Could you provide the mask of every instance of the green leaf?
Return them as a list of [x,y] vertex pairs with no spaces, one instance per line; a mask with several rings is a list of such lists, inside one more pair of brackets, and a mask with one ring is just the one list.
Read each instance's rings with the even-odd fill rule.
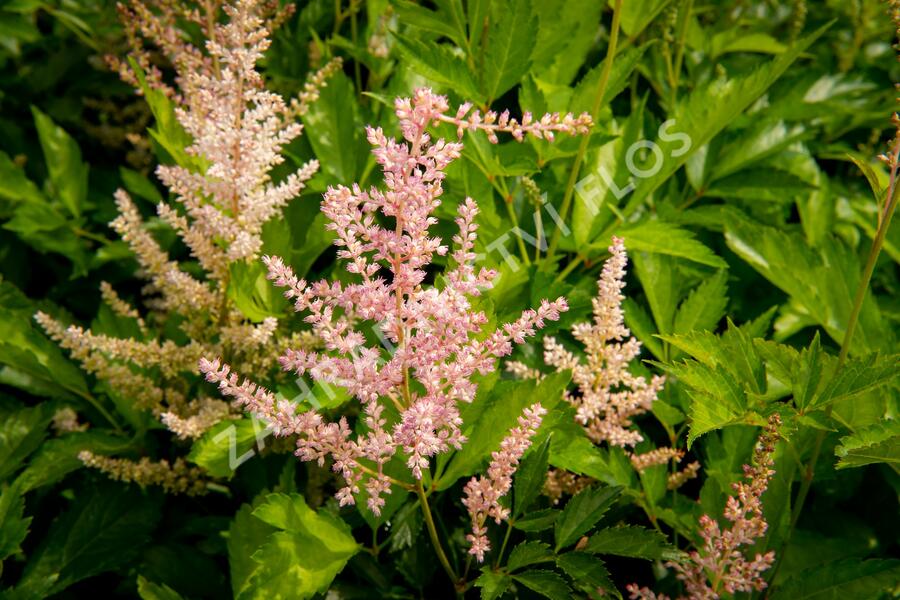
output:
[[46,202],[46,199],[36,185],[28,179],[23,168],[13,162],[5,152],[0,152],[0,197],[15,201],[27,201],[39,203]]
[[9,485],[4,484],[0,490],[0,563],[9,556],[18,552],[21,545],[28,533],[32,517],[24,517],[25,502],[23,492],[17,484]]
[[287,306],[286,298],[279,291],[267,278],[267,269],[261,261],[246,262],[240,261],[229,263],[230,278],[228,282],[227,293],[228,297],[241,312],[245,316],[253,322],[258,323],[269,317],[283,316]]
[[771,596],[773,600],[802,600],[814,598],[818,600],[836,600],[872,598],[878,598],[895,587],[900,578],[900,560],[883,560],[879,559],[863,560],[853,558],[830,563],[799,573],[777,588]]
[[528,453],[522,461],[516,473],[514,480],[514,507],[513,516],[518,516],[524,513],[537,498],[545,482],[548,465],[550,449],[550,438],[548,437],[540,446]]
[[620,597],[617,590],[603,561],[595,556],[584,552],[575,551],[566,553],[557,557],[556,562],[557,566],[569,576],[576,587],[586,593],[595,593],[598,589],[610,594]]
[[77,457],[80,452],[86,450],[98,455],[116,454],[129,450],[132,446],[132,442],[125,438],[100,430],[90,430],[83,432],[75,432],[56,438],[45,441],[29,460],[27,466],[19,475],[16,480],[24,492],[55,483],[70,473],[83,467],[83,462]]
[[695,239],[694,234],[673,224],[657,220],[648,220],[636,225],[621,229],[617,232],[624,240],[625,245],[628,249],[672,256],[688,260],[717,268],[727,268],[727,263],[706,246]]
[[675,316],[673,330],[674,334],[685,334],[695,330],[715,330],[720,320],[724,316],[728,301],[727,294],[727,271],[723,269],[718,271],[691,291],[687,298],[681,303]]
[[652,560],[659,560],[670,559],[677,556],[677,551],[669,545],[664,536],[657,531],[635,526],[622,526],[598,531],[590,537],[584,551],[593,554],[603,554]]
[[264,497],[260,496],[255,499],[253,504],[243,504],[234,516],[227,534],[227,547],[233,597],[238,598],[249,588],[250,581],[258,566],[257,562],[252,559],[252,554],[265,543],[269,536],[278,530],[251,515],[254,509],[263,502]]
[[16,595],[24,597],[40,597],[57,593],[78,581],[122,567],[140,556],[143,545],[147,542],[160,516],[158,504],[132,486],[104,482],[86,488],[63,515],[55,520],[46,537],[31,557],[25,569],[23,576],[15,590]]
[[553,560],[553,555],[548,544],[535,541],[520,543],[511,552],[506,567],[511,572],[530,565]]
[[570,600],[571,596],[571,590],[560,575],[552,571],[546,570],[532,570],[512,575],[512,579],[539,594],[552,600]]
[[[622,3],[621,10],[621,29],[632,39],[642,32],[656,17],[671,0],[630,0]],[[607,0],[607,6],[614,7],[614,0]]]
[[321,89],[319,100],[311,105],[310,110],[302,117],[305,127],[304,136],[310,143],[320,164],[321,172],[328,177],[330,183],[340,183],[346,185],[356,181],[363,168],[368,152],[368,147],[361,135],[363,126],[353,85],[347,76],[340,72],[330,78],[327,86]]
[[[461,450],[455,453],[446,470],[434,483],[436,490],[443,490],[450,487],[461,477],[471,475],[477,471],[489,460],[491,453],[498,449],[502,440],[516,424],[524,409],[537,402],[541,402],[545,409],[549,410],[559,402],[570,377],[568,372],[549,375],[539,382],[531,381],[501,381],[490,391],[486,398],[480,399],[471,405],[471,410],[479,410],[481,414],[463,413],[463,419],[465,426],[464,432],[468,440]],[[478,426],[484,423],[491,423],[490,427]]]
[[556,551],[575,543],[582,535],[592,529],[617,499],[622,490],[622,488],[596,485],[589,488],[584,489],[569,500],[555,526]]
[[232,476],[237,467],[255,454],[254,446],[258,441],[263,448],[268,431],[264,423],[250,418],[243,418],[235,420],[226,420],[219,423],[203,434],[201,438],[194,443],[188,456],[188,460],[202,467],[212,476],[226,478]]
[[[631,79],[632,74],[650,45],[646,44],[639,47],[630,47],[616,54],[602,99],[599,105],[601,109],[605,107],[626,88]],[[590,113],[595,102],[600,79],[606,59],[593,67],[576,85],[568,110],[576,115],[585,112]],[[599,115],[593,115],[594,120],[598,119]]]
[[[856,255],[839,240],[832,239],[815,249],[809,247],[800,232],[790,229],[777,229],[757,224],[745,219],[729,218],[726,224],[725,241],[733,251],[773,284],[791,296],[815,322],[822,326],[837,343],[842,342],[852,308],[852,302],[861,272]],[[851,349],[854,354],[890,347],[893,340],[890,330],[884,327],[880,312],[869,293],[863,303]]]
[[530,0],[512,0],[493,12],[487,39],[487,43],[483,63],[483,86],[484,94],[490,103],[518,83],[530,68],[532,52],[537,42],[538,30],[538,20],[532,13]]
[[900,375],[900,355],[895,355],[880,356],[877,352],[848,360],[832,379],[826,383],[821,392],[810,405],[813,408],[821,408],[831,403],[855,397],[893,381]]
[[482,600],[495,600],[501,597],[506,591],[512,583],[512,579],[508,574],[501,572],[492,570],[490,566],[486,566],[481,568],[481,574],[475,581],[475,586],[481,588],[481,594],[480,596]]
[[856,467],[877,463],[886,463],[896,470],[900,470],[900,420],[892,419],[877,423],[841,438],[840,445],[835,448],[835,455],[840,458],[837,469]]
[[673,325],[679,291],[679,284],[674,259],[668,255],[635,251],[630,254],[635,267],[635,272],[647,297],[656,327],[657,331],[664,334],[671,332]]
[[5,479],[20,468],[30,454],[36,450],[45,437],[47,428],[53,415],[53,406],[45,402],[34,407],[20,409],[2,414],[2,423],[0,423],[0,480]]
[[119,167],[119,174],[126,188],[132,195],[143,199],[155,205],[161,204],[164,200],[161,194],[155,185],[144,175],[136,171],[123,167]]
[[148,581],[145,577],[138,575],[138,594],[142,600],[181,600],[182,596],[165,584],[158,584]]
[[534,511],[512,521],[513,527],[522,531],[531,532],[542,531],[553,527],[560,514],[561,511],[552,509],[543,509]]
[[718,198],[729,198],[778,203],[789,202],[793,197],[803,194],[808,194],[816,189],[812,184],[792,174],[772,168],[762,168],[744,170],[716,181],[707,188],[703,195],[707,197]]
[[252,557],[258,564],[240,598],[264,598],[269,599],[310,598],[327,590],[335,576],[343,569],[347,562],[359,549],[347,525],[339,519],[325,512],[317,512],[308,507],[303,497],[298,494],[270,494],[261,505],[253,511],[253,516],[263,522],[281,530],[272,533]]
[[485,98],[478,88],[464,60],[446,46],[422,41],[397,35],[395,47],[408,65],[436,84],[451,89],[474,102],[484,102]]
[[77,218],[81,216],[87,198],[89,166],[82,160],[80,149],[72,137],[37,108],[31,108],[48,171],[49,177],[54,193],[72,216]]
[[[731,123],[763,94],[824,32],[829,24],[798,40],[786,51],[747,75],[728,79],[720,78],[698,87],[688,96],[680,100],[674,112],[672,128],[660,135],[655,142],[661,151],[663,159],[658,171],[651,177],[639,180],[623,211],[627,217],[640,206],[688,160],[694,152],[701,148]],[[687,137],[676,136],[679,132]]]
[[438,7],[438,11],[433,11],[406,0],[391,0],[391,4],[400,23],[449,38],[458,46],[464,47],[466,35],[465,25],[462,15],[453,10],[456,4],[455,2],[443,3],[451,6]]

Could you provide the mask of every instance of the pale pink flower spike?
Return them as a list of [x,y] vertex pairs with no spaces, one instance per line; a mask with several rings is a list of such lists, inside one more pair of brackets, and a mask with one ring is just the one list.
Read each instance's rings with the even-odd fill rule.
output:
[[[336,495],[342,505],[354,504],[363,484],[368,496],[368,508],[378,515],[394,480],[385,474],[383,466],[399,452],[415,479],[421,479],[436,455],[460,448],[466,439],[461,430],[460,402],[472,402],[478,389],[474,377],[492,372],[497,360],[568,308],[564,298],[542,301],[538,309],[524,311],[518,320],[487,332],[488,316],[472,307],[471,300],[491,286],[495,271],[474,266],[478,205],[469,197],[459,205],[453,252],[428,230],[438,221],[432,214],[441,202],[446,167],[461,155],[462,143],[431,139],[426,128],[445,122],[459,124],[470,108],[463,106],[456,117],[447,117],[448,99],[421,88],[412,97],[394,102],[404,141],[388,138],[380,128],[367,128],[367,136],[384,176],[384,189],[337,186],[328,189],[321,204],[348,272],[358,277],[356,284],[322,281],[311,283],[299,278],[279,257],[264,257],[272,281],[281,286],[323,344],[325,351],[290,350],[280,359],[283,369],[344,387],[363,404],[365,431],[355,436],[345,419],[330,424],[316,411],[297,412],[297,406],[239,377],[217,361],[201,360],[201,370],[240,406],[271,423],[278,435],[298,434],[296,455],[323,464],[328,456],[346,484]],[[582,133],[589,124],[589,117],[550,117],[534,122],[517,122],[505,116],[466,120],[465,130],[483,129],[495,141],[497,132],[506,131],[517,137],[529,133],[548,138],[555,132]],[[435,257],[449,254],[452,260],[439,285],[425,285],[426,269]],[[385,353],[381,346],[367,346],[363,326],[367,326],[391,351]],[[385,412],[385,401],[400,415],[389,420]],[[392,220],[393,227],[381,227],[377,213]]]

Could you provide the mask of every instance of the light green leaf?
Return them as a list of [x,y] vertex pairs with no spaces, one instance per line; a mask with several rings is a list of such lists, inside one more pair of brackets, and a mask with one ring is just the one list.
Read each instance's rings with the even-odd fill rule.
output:
[[[447,468],[434,483],[436,490],[443,490],[452,486],[458,478],[475,473],[489,460],[491,453],[498,449],[502,440],[516,424],[524,409],[537,402],[541,402],[545,409],[550,410],[558,403],[571,376],[567,372],[549,375],[539,382],[529,381],[500,381],[486,397],[471,405],[472,409],[483,411],[479,415],[463,412],[465,428],[463,433],[469,438],[461,450],[455,453]],[[491,423],[491,427],[479,426],[484,423]]]
[[657,220],[647,220],[637,225],[619,229],[616,233],[623,238],[627,249],[672,256],[718,268],[727,268],[727,263],[701,242],[697,241],[693,233],[670,223]]
[[32,111],[54,195],[59,199],[73,217],[77,218],[81,216],[87,197],[89,167],[82,159],[80,150],[73,138],[36,107],[32,107]]
[[330,78],[327,86],[321,89],[319,100],[312,105],[307,113],[302,117],[305,128],[304,138],[308,140],[320,162],[321,173],[328,177],[328,183],[336,183],[350,185],[357,180],[363,169],[368,152],[368,147],[361,135],[364,125],[360,116],[353,85],[347,76],[340,72]]
[[2,422],[0,422],[0,480],[6,479],[10,475],[23,466],[26,458],[37,449],[45,437],[47,428],[53,415],[53,405],[46,403],[41,403],[34,407],[22,408],[2,414]]
[[673,331],[676,334],[685,334],[695,330],[715,330],[718,324],[723,317],[728,303],[727,290],[727,271],[723,269],[706,279],[693,289],[685,300],[681,303],[675,316]]
[[138,578],[138,594],[142,600],[181,600],[182,596],[165,584],[156,584],[139,575]]
[[46,199],[36,185],[28,179],[23,168],[13,162],[5,152],[0,152],[0,197],[15,201],[46,202]]
[[528,71],[531,64],[532,52],[537,42],[538,30],[538,20],[532,14],[530,0],[513,0],[497,7],[493,13],[488,33],[483,66],[483,90],[489,104],[519,82]]
[[[748,74],[729,79],[719,78],[699,87],[686,97],[680,100],[674,112],[672,127],[664,135],[660,135],[655,142],[661,151],[663,160],[658,172],[651,177],[639,180],[623,211],[627,217],[639,207],[688,160],[690,156],[729,125],[767,90],[809,46],[823,34],[830,24],[800,39],[785,52]],[[678,132],[687,137],[675,137]]]
[[310,598],[327,590],[335,576],[343,569],[347,562],[359,549],[347,525],[339,519],[325,512],[317,512],[308,507],[303,497],[298,494],[272,494],[252,512],[254,517],[281,530],[272,533],[252,557],[258,564],[240,598],[288,599],[293,598]]
[[877,463],[886,463],[896,470],[900,471],[900,420],[891,419],[877,423],[846,436],[842,437],[840,445],[835,448],[835,455],[840,458],[837,469],[856,467]]
[[231,477],[238,466],[255,455],[254,445],[261,440],[263,445],[268,434],[265,423],[249,418],[242,418],[235,420],[226,420],[219,423],[204,433],[202,437],[193,444],[188,460],[202,467],[213,477]]
[[398,35],[396,39],[396,48],[407,64],[429,80],[440,86],[455,90],[461,95],[474,102],[483,102],[485,98],[478,88],[464,60],[445,45],[426,42]]

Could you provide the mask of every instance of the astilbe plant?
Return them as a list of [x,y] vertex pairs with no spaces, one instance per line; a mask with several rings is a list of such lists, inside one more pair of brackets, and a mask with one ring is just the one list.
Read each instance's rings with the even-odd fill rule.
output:
[[[687,595],[683,599],[712,600],[720,598],[722,593],[734,594],[740,592],[760,591],[768,586],[763,574],[774,562],[776,552],[757,553],[749,560],[741,548],[751,547],[765,536],[768,526],[763,513],[762,497],[773,475],[775,445],[779,437],[780,418],[776,412],[769,419],[754,448],[752,464],[743,466],[744,481],[732,484],[735,494],[728,498],[723,516],[730,523],[730,527],[721,527],[718,521],[705,514],[699,520],[699,534],[703,541],[702,547],[691,551],[685,560],[678,562],[669,561],[666,565],[675,570],[677,578],[683,582]],[[632,600],[668,600],[668,596],[631,584],[628,589]]]
[[[598,291],[592,302],[593,320],[573,325],[571,332],[574,338],[584,346],[585,359],[580,358],[568,350],[553,335],[543,338],[545,364],[559,371],[571,370],[576,389],[565,393],[565,398],[575,409],[575,417],[593,443],[631,449],[644,440],[644,436],[634,425],[633,418],[648,412],[665,382],[663,376],[652,376],[650,380],[629,370],[630,365],[640,354],[641,345],[625,325],[622,304],[627,255],[623,240],[614,236],[608,250],[611,256],[606,260],[597,283]],[[553,469],[549,472],[544,493],[557,502],[563,494],[573,494],[590,484],[590,480],[567,472]],[[639,471],[672,461],[680,462],[684,455],[683,450],[665,447],[640,454],[631,454],[632,465]],[[700,464],[695,462],[669,476],[669,488],[674,489],[696,475]],[[527,378],[542,378],[542,372],[517,361],[508,361],[505,368],[516,376]]]
[[[466,103],[451,117],[447,98],[419,88],[412,98],[396,99],[395,108],[404,141],[388,138],[380,128],[367,128],[367,136],[384,177],[384,189],[339,186],[328,188],[322,203],[340,258],[357,281],[345,284],[324,280],[313,283],[298,278],[279,257],[264,257],[270,279],[283,288],[325,349],[321,352],[291,348],[280,359],[284,370],[346,388],[363,406],[365,429],[356,434],[345,417],[330,423],[317,410],[298,411],[298,406],[245,379],[219,360],[201,360],[201,371],[238,405],[271,424],[276,436],[296,435],[297,457],[323,465],[328,457],[345,483],[336,494],[341,505],[353,505],[364,486],[369,510],[379,515],[393,484],[418,492],[427,520],[431,521],[421,480],[437,455],[461,448],[466,441],[459,407],[476,399],[477,377],[494,371],[497,360],[568,308],[564,298],[542,301],[538,308],[524,311],[516,321],[492,328],[486,315],[471,302],[490,286],[496,272],[475,266],[477,204],[469,197],[459,205],[452,251],[428,230],[438,222],[433,213],[441,202],[446,167],[461,155],[462,143],[430,138],[428,127],[451,122],[460,132],[483,129],[494,142],[498,132],[509,132],[518,139],[528,133],[551,139],[554,133],[582,134],[591,126],[588,117],[550,115],[534,122],[527,116],[520,122],[503,115],[469,113],[471,106]],[[504,518],[496,500],[508,490],[513,470],[539,424],[544,410],[538,404],[526,410],[520,428],[509,435],[494,458],[486,479],[472,481],[467,488],[467,504],[475,519],[474,553],[481,557],[486,546],[481,529],[485,517]],[[406,484],[389,476],[383,467],[393,458],[401,456],[416,485]],[[449,254],[451,263],[437,284],[428,284],[428,269],[436,257]],[[389,346],[368,345],[364,327],[372,330]],[[452,572],[431,527],[432,539],[448,574]]]
[[[270,172],[283,161],[281,149],[302,133],[302,126],[294,120],[315,99],[318,88],[337,63],[331,63],[313,77],[296,102],[289,106],[280,95],[267,90],[256,65],[269,45],[269,32],[286,16],[272,4],[253,0],[239,0],[232,4],[206,3],[200,8],[177,2],[158,2],[151,6],[136,0],[119,8],[133,47],[134,62],[112,61],[126,81],[139,85],[144,72],[150,90],[164,92],[174,102],[176,119],[192,141],[184,150],[186,160],[157,167],[156,173],[175,201],[157,204],[157,215],[179,235],[205,274],[203,280],[190,274],[164,251],[147,229],[140,212],[128,193],[120,188],[115,195],[119,215],[110,225],[133,250],[146,283],[144,304],[152,311],[145,320],[106,283],[100,285],[103,299],[116,315],[137,320],[141,338],[116,338],[74,325],[67,327],[42,311],[35,316],[47,333],[111,390],[155,415],[180,438],[196,438],[222,419],[234,417],[227,403],[198,393],[193,379],[200,356],[221,353],[245,372],[264,378],[273,370],[269,357],[289,345],[310,343],[307,334],[285,334],[274,317],[253,324],[234,305],[228,291],[233,266],[255,260],[262,247],[262,227],[303,190],[304,184],[319,168],[314,159],[276,183]],[[165,460],[153,465],[84,454],[82,460],[118,478],[146,484],[169,480],[162,476],[200,476],[200,472],[179,460],[171,466]],[[146,44],[153,43],[174,67],[176,87],[170,87],[150,59]],[[205,51],[188,43],[189,37],[179,26],[183,21],[200,25],[206,38]],[[181,345],[159,333],[166,321],[175,321],[190,341]],[[203,486],[167,485],[169,491],[201,492]]]

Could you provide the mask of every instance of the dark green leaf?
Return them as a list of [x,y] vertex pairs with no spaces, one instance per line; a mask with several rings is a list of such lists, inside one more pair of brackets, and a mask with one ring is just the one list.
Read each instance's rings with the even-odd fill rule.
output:
[[549,436],[542,444],[527,454],[520,464],[514,479],[514,509],[513,516],[518,516],[524,513],[537,498],[545,482],[548,465],[550,446]]
[[552,571],[544,570],[532,570],[513,575],[512,579],[539,594],[552,600],[570,600],[571,596],[571,590],[560,575]]
[[512,550],[509,556],[506,567],[511,572],[530,565],[553,560],[553,555],[548,544],[534,541],[520,543]]
[[652,560],[672,559],[678,554],[668,543],[663,535],[656,531],[635,526],[625,526],[601,530],[591,536],[584,550],[589,553],[596,554],[604,554]]
[[592,529],[617,499],[622,490],[618,487],[602,486],[597,485],[584,489],[569,500],[555,526],[556,551],[575,543],[581,536]]

